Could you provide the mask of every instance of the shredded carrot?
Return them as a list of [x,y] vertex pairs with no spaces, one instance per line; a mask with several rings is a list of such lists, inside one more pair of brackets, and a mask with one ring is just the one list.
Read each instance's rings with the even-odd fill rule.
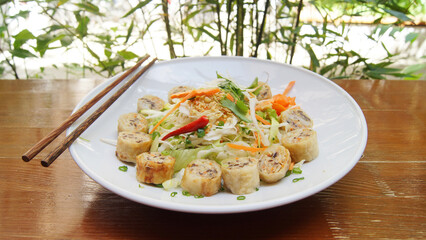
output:
[[255,146],[265,147],[262,142],[261,140],[258,132],[252,132],[254,133],[255,141]]
[[265,125],[271,125],[271,123],[270,123],[263,118],[257,114],[255,114],[256,119],[261,122]]
[[226,98],[233,102],[235,102],[235,100],[230,93],[227,93]]
[[296,163],[292,162],[291,163],[289,167],[289,170],[293,170],[293,168],[295,164]]
[[276,111],[278,115],[282,112],[286,110],[287,108],[281,105],[282,104],[273,103],[272,106],[272,108]]
[[179,108],[180,105],[184,102],[190,98],[194,96],[194,92],[197,90],[193,90],[183,98],[161,119],[153,128],[149,133],[150,134],[152,134],[159,125],[172,113]]
[[198,89],[184,92],[176,93],[170,96],[170,98],[182,98],[186,96],[191,93],[193,93],[193,96],[202,96],[200,95],[210,96],[215,94],[221,91],[220,90],[219,88],[209,88],[207,89]]
[[283,95],[287,95],[290,90],[291,90],[295,83],[295,81],[290,81],[283,93]]
[[231,148],[242,150],[253,152],[262,151],[266,149],[267,148],[258,148],[245,146],[236,144],[228,143],[227,142],[227,146]]

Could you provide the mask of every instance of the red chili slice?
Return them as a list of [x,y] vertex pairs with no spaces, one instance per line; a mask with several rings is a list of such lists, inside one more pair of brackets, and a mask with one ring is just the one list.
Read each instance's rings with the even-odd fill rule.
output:
[[198,130],[199,128],[203,128],[208,124],[209,120],[206,116],[203,116],[198,119],[184,126],[169,133],[161,139],[163,140],[163,141],[173,136],[179,135],[185,133],[193,132]]

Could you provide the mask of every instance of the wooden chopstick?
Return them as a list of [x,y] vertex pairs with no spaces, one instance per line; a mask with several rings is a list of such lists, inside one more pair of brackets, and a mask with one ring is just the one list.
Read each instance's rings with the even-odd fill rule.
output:
[[144,67],[135,75],[119,89],[107,100],[95,111],[86,119],[71,133],[43,160],[42,159],[41,164],[45,167],[47,167],[56,160],[56,158],[72,144],[95,120],[123,94],[133,83],[137,81],[142,74],[150,67],[154,64],[157,58],[155,58]]
[[37,143],[22,156],[22,159],[27,162],[32,159],[66,129],[80,117],[89,109],[116,86],[121,82],[130,74],[136,70],[141,64],[149,58],[149,55],[146,55],[134,66],[128,70],[99,93],[74,113],[67,118],[62,124],[52,131]]

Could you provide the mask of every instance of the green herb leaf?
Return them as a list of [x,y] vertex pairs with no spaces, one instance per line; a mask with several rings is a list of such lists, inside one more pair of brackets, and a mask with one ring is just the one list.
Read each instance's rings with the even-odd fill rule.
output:
[[237,100],[236,103],[236,105],[241,112],[245,115],[247,112],[249,108],[242,100]]
[[222,106],[223,106],[229,109],[239,118],[243,121],[246,122],[251,122],[251,120],[247,118],[243,112],[236,106],[236,104],[228,99],[224,98],[226,99],[222,99],[221,102]]
[[198,138],[201,138],[205,136],[205,130],[203,128],[199,128],[198,130],[197,128],[197,134]]
[[230,93],[232,96],[236,101],[245,99],[244,98],[244,94],[243,94],[241,89],[231,81],[227,79],[224,79],[226,80],[218,84],[218,87],[222,89],[226,92]]
[[130,15],[137,10],[144,7],[146,5],[150,2],[151,2],[151,0],[147,0],[145,1],[139,2],[136,6],[126,13],[122,18],[124,18]]
[[255,78],[255,79],[247,89],[253,89],[257,87],[258,85],[258,77]]
[[160,133],[155,131],[155,132],[152,133],[152,140],[153,140],[158,137],[160,137]]

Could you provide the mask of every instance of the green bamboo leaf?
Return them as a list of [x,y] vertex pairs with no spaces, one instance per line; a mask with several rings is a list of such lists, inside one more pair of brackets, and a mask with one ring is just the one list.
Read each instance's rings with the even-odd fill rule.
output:
[[134,21],[132,20],[130,25],[127,31],[127,33],[126,38],[124,43],[127,43],[130,37],[133,30],[134,25]]
[[200,27],[196,28],[196,29],[202,32],[203,33],[204,33],[213,39],[213,40],[218,41],[219,41],[218,37],[213,34],[205,29],[206,28]]
[[104,53],[107,58],[110,58],[112,54],[112,52],[108,49],[104,49]]
[[80,8],[84,10],[99,16],[103,16],[105,15],[99,12],[99,8],[95,5],[87,1],[85,1],[81,3],[77,3],[73,4]]
[[83,17],[79,14],[81,13],[77,11],[75,12],[74,13],[75,17],[78,23],[79,23],[76,29],[78,34],[80,38],[87,36],[88,32],[88,23],[90,22],[90,18],[87,16],[83,16]]
[[412,32],[410,33],[405,37],[405,41],[406,43],[409,42],[412,44],[417,38],[419,35],[418,31],[416,34],[416,32]]
[[[30,13],[30,11],[29,10],[25,10],[25,11],[22,10],[20,11],[16,14],[9,17],[9,18],[14,19],[19,18],[17,17],[27,18],[28,18],[28,17]],[[2,5],[1,2],[0,5]]]
[[379,74],[372,72],[366,72],[366,75],[370,77],[370,78],[377,79],[386,79],[385,77]]
[[182,22],[186,27],[188,24],[189,20],[196,16],[197,14],[201,12],[202,9],[201,9],[194,11],[187,15],[182,21]]
[[320,74],[323,75],[325,74],[337,66],[337,64],[335,63],[328,65],[320,69]]
[[10,0],[0,0],[0,6],[1,6],[9,2],[13,2]]
[[98,60],[99,61],[100,61],[100,57],[92,50],[91,49],[90,47],[86,47],[86,48],[92,56]]
[[306,44],[305,47],[305,48],[307,51],[310,57],[313,69],[313,71],[316,71],[316,68],[319,67],[319,62],[315,54],[310,45]]
[[399,11],[393,10],[392,9],[382,8],[382,10],[388,13],[393,16],[397,17],[399,20],[406,21],[412,21],[412,19],[410,18],[405,14]]
[[139,2],[136,6],[126,13],[122,18],[124,18],[130,15],[136,11],[137,10],[144,7],[145,6],[149,3],[151,2],[151,0],[147,0],[145,1]]
[[129,60],[131,59],[138,58],[138,57],[139,56],[134,53],[130,51],[122,50],[123,51],[119,51],[118,54],[124,58],[124,59]]
[[21,48],[21,46],[27,42],[27,41],[31,39],[35,39],[36,38],[29,30],[25,29],[23,30],[14,36],[13,36],[15,40],[14,43],[14,48],[17,49]]
[[20,49],[13,49],[11,52],[12,56],[20,58],[26,58],[37,57],[37,56],[25,49],[24,49],[18,48]]
[[64,36],[64,37],[60,39],[61,45],[62,47],[66,47],[70,45],[73,41],[73,38],[71,36],[67,35]]
[[426,69],[426,63],[418,63],[420,64],[416,64],[405,67],[402,71],[404,73],[408,74],[412,74],[420,71]]

